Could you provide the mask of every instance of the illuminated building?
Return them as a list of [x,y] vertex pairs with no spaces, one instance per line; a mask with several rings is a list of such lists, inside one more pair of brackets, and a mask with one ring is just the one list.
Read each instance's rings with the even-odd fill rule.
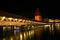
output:
[[0,26],[7,25],[14,25],[18,26],[30,24],[40,24],[40,22],[32,20],[32,19],[22,16],[21,16],[14,14],[2,11],[0,11]]
[[34,15],[35,16],[35,20],[40,21],[42,21],[41,12],[40,14],[39,8],[37,8]]

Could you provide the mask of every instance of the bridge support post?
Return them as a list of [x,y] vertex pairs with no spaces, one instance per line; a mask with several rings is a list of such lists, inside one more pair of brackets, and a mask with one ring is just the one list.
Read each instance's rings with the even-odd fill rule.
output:
[[3,28],[4,27],[0,26],[0,37],[3,38]]

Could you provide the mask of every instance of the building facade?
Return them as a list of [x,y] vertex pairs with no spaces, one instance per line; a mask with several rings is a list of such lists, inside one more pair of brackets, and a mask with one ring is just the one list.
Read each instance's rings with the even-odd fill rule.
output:
[[38,7],[35,11],[34,16],[35,16],[35,20],[39,21],[43,21],[42,20],[41,14],[39,9]]

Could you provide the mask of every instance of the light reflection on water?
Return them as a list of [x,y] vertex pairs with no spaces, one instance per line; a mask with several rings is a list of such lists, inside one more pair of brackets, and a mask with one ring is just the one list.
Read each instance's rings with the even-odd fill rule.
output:
[[[34,36],[34,30],[29,31],[17,32],[17,30],[14,30],[14,34],[15,35],[11,36],[8,37],[2,39],[4,40],[29,40],[30,39],[33,34]],[[8,33],[7,32],[7,34],[8,34]]]
[[24,40],[26,40],[26,33],[24,31]]
[[[14,32],[10,32],[12,31],[7,29],[9,31],[5,31],[5,27],[3,27],[4,31],[8,33],[4,36],[9,35],[7,37],[3,38],[3,40],[40,40],[40,39],[42,36],[43,34],[43,39],[47,39],[47,38],[51,39],[49,38],[52,34],[54,36],[55,35],[59,35],[55,37],[57,37],[60,36],[60,24],[58,25],[57,23],[56,26],[50,25],[51,26],[46,26],[39,28],[27,31],[22,31],[18,29],[19,30],[11,30]],[[14,35],[11,35],[12,34]],[[33,39],[33,38],[34,38],[35,39]]]
[[24,35],[20,34],[20,40],[23,40],[23,36]]
[[10,39],[11,40],[13,40],[12,36]]
[[[54,34],[54,29],[53,25],[49,26],[45,27],[47,26],[39,28],[27,31],[22,31],[18,29],[17,30],[13,30],[12,29],[13,33],[9,31],[9,33],[8,31],[6,35],[9,35],[6,37],[2,39],[5,40],[40,40],[40,37],[41,39],[43,34],[43,40],[45,38],[46,39],[50,37],[51,35],[50,34]],[[55,34],[57,30],[60,32],[59,29],[60,31],[60,26],[58,26],[60,25],[56,26],[55,30],[56,28]],[[14,35],[11,35],[12,34]],[[55,35],[53,35],[53,36],[54,36]],[[47,37],[46,38],[46,36],[47,36]]]
[[4,37],[3,40],[6,40]]

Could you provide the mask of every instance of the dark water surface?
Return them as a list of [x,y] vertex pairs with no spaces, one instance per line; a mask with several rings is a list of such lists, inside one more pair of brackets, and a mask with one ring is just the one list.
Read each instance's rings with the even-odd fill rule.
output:
[[58,40],[59,40],[59,36],[58,38],[59,35],[60,37],[59,32],[57,36],[57,32],[55,30],[54,32],[56,33],[50,32],[52,30],[49,30],[49,27],[45,28],[41,27],[39,28],[38,28],[30,30],[21,31],[20,29],[12,30],[6,30],[2,33],[0,31],[0,34],[2,34],[4,35],[0,35],[1,36],[4,36],[2,38],[0,37],[0,40],[55,40],[53,39]]

